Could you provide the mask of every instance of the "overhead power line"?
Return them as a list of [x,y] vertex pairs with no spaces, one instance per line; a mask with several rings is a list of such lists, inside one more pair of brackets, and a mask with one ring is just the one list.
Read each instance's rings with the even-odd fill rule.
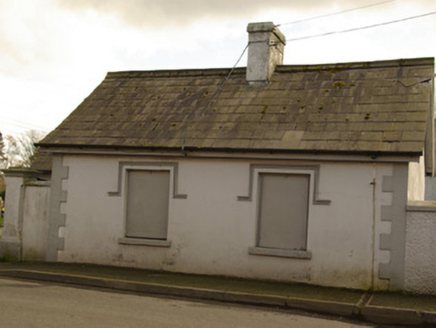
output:
[[6,120],[4,120],[4,123],[7,125],[9,125],[17,127],[32,129],[41,130],[45,130],[47,129],[41,126],[36,125],[27,123],[23,123]]
[[16,120],[8,118],[3,118],[3,122],[5,126],[12,126],[24,129],[32,129],[36,130],[47,131],[47,129],[46,128],[39,125],[34,124]]
[[372,25],[359,27],[343,30],[337,31],[333,31],[325,33],[314,35],[289,39],[285,40],[288,42],[297,41],[308,39],[315,38],[332,35],[334,34],[338,34],[357,31],[367,29],[393,24],[402,22],[410,20],[424,17],[436,14],[436,10],[435,12],[432,12],[420,15],[414,16],[409,17],[397,20],[381,23]]
[[249,44],[247,44],[236,62],[226,77],[221,84],[213,97],[206,107],[202,113],[202,117],[203,116],[210,106],[215,100],[216,98],[220,93],[222,88],[227,81],[230,77],[238,64],[247,50],[249,46]]
[[380,2],[373,4],[364,6],[345,10],[333,13],[320,15],[305,19],[289,22],[276,25],[277,27],[280,26],[295,24],[301,23],[318,19],[323,18],[334,16],[350,12],[364,9],[392,2],[397,1],[395,0],[390,0],[386,1]]
[[[222,89],[226,82],[228,81],[236,67],[249,47],[249,42],[245,47],[241,54],[234,65],[231,69],[228,74],[222,81],[215,93],[201,114],[201,117],[203,117],[213,102],[214,102],[221,92]],[[191,130],[194,131],[195,127],[196,127],[199,120],[196,118],[193,123]],[[186,137],[185,135],[182,141],[182,151],[184,150],[186,142]]]

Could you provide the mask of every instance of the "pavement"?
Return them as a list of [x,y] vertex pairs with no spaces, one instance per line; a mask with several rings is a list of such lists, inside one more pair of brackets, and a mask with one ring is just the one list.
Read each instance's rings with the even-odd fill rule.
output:
[[382,325],[403,326],[423,326],[436,327],[436,296],[386,292],[373,292],[336,288],[332,288],[293,283],[285,283],[214,276],[197,275],[140,269],[84,264],[50,263],[41,262],[0,262],[0,276],[6,277],[72,285],[91,288],[97,288],[148,295],[157,295],[199,300],[225,302],[291,310],[298,310],[307,312],[333,316]]

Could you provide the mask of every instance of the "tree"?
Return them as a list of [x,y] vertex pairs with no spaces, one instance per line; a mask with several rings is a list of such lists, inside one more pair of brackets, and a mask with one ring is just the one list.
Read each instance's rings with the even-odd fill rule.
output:
[[33,157],[36,151],[34,143],[39,141],[46,135],[42,131],[30,130],[18,136],[7,135],[3,136],[0,132],[0,196],[3,200],[5,197],[5,186],[4,175],[1,171],[1,169],[6,169],[14,167],[21,167],[23,168],[30,167]]
[[0,169],[5,167],[6,163],[6,157],[4,153],[4,145],[3,136],[1,132],[0,133]]
[[33,156],[36,150],[34,144],[42,139],[46,135],[42,131],[30,130],[22,134],[17,136],[8,135],[0,139],[0,145],[1,149],[0,154],[0,167],[4,168],[19,167],[30,167]]

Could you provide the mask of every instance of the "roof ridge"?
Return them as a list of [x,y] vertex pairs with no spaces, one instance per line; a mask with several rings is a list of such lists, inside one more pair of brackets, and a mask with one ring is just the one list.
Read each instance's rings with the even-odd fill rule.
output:
[[425,58],[401,59],[389,60],[375,61],[355,62],[333,63],[322,64],[300,65],[280,65],[276,66],[276,72],[302,71],[313,71],[338,69],[342,70],[347,69],[357,69],[380,68],[385,68],[403,66],[413,66],[434,65],[435,59],[432,57],[423,57]]
[[[208,68],[206,69],[179,69],[163,70],[141,71],[130,71],[108,72],[106,78],[129,78],[152,77],[156,78],[163,77],[173,77],[196,76],[213,76],[217,75],[223,77],[227,76],[232,69],[233,68]],[[232,74],[245,74],[246,70],[246,67],[239,67],[235,68]]]
[[[275,72],[304,71],[335,70],[356,69],[380,68],[385,67],[410,66],[434,65],[435,59],[431,57],[423,57],[425,58],[402,59],[376,61],[354,62],[317,64],[303,65],[278,65]],[[137,70],[131,71],[108,72],[106,78],[134,78],[151,77],[155,78],[164,77],[177,77],[200,76],[226,76],[232,68],[205,68],[203,69],[179,69],[157,70],[147,70],[141,71]],[[246,70],[246,67],[236,67],[232,74],[245,74]]]

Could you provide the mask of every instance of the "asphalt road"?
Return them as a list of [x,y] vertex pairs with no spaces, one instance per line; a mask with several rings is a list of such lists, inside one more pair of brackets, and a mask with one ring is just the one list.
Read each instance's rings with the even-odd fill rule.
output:
[[258,328],[290,327],[295,328],[303,327],[318,328],[354,328],[367,326],[297,315],[281,312],[264,310],[255,308],[209,303],[193,302],[181,300],[149,297],[62,286],[52,284],[36,283],[0,278],[0,327],[18,328],[82,327],[103,328],[134,327],[194,327]]

